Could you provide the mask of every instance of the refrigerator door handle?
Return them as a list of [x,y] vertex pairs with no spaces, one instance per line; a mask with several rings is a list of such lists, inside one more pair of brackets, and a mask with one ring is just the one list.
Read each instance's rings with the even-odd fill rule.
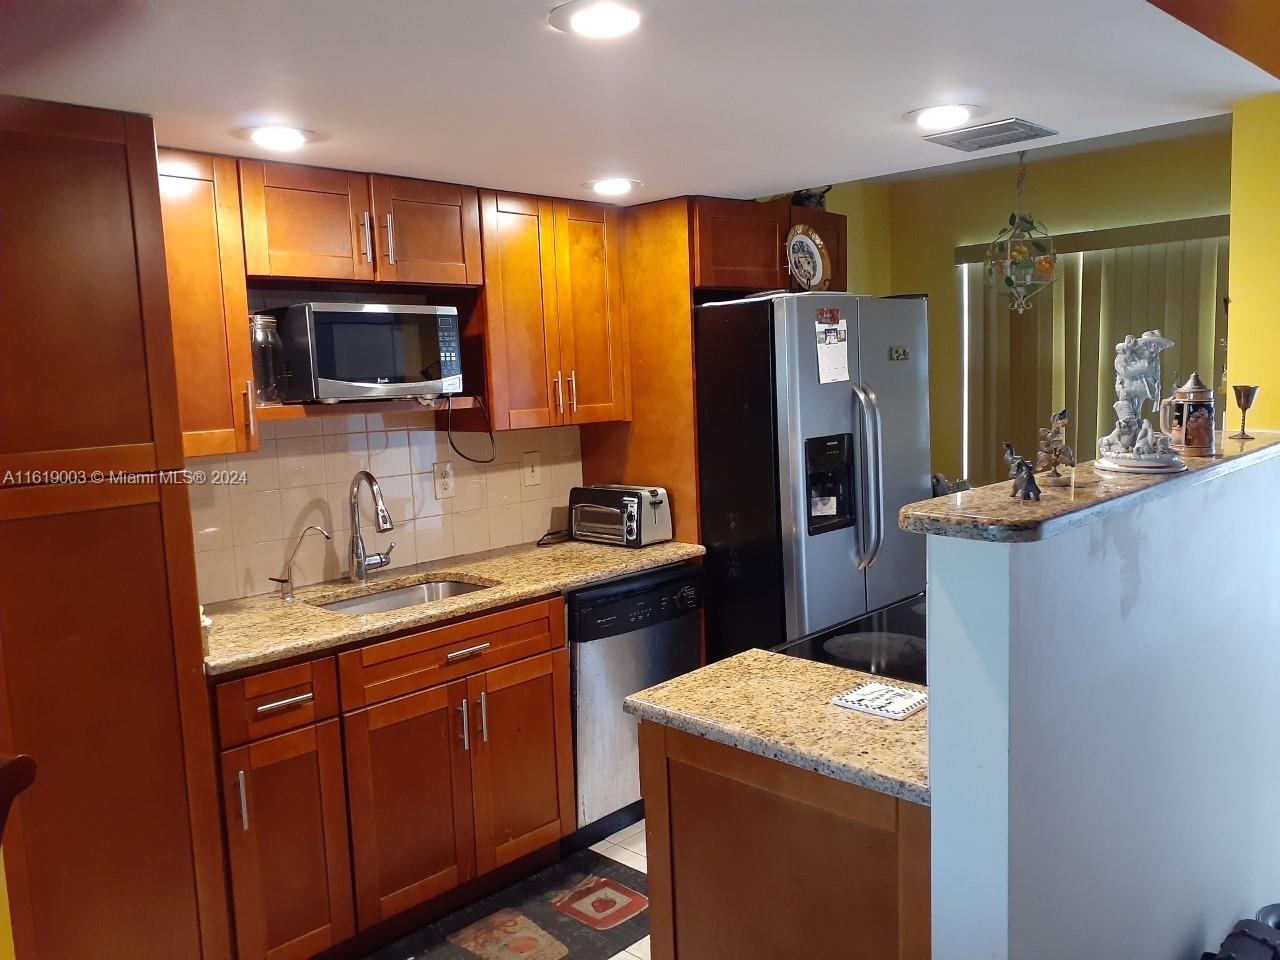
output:
[[862,450],[859,458],[863,475],[859,478],[856,502],[859,515],[857,519],[857,565],[859,570],[866,570],[873,559],[876,502],[872,494],[878,469],[875,459],[873,440],[874,424],[870,399],[864,387],[854,384],[852,390],[856,420],[860,421],[859,435],[862,443]]
[[868,567],[878,559],[884,544],[885,531],[884,502],[884,458],[883,423],[877,395],[872,388],[864,384],[862,387],[865,393],[873,427],[873,434],[868,443],[874,452],[874,474],[871,489],[875,500],[873,537],[867,561]]

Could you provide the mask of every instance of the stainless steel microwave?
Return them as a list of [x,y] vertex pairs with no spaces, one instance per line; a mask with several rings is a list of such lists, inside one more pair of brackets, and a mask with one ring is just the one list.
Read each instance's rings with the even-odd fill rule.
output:
[[277,312],[282,347],[277,374],[283,402],[318,402],[333,403],[346,400],[429,398],[460,394],[463,390],[460,357],[459,319],[456,307],[368,303],[309,302],[292,305]]

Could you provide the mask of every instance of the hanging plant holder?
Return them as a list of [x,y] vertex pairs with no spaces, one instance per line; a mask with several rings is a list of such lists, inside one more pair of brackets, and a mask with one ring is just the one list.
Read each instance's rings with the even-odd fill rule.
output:
[[1031,298],[1055,282],[1056,255],[1052,238],[1043,224],[1024,210],[1024,191],[1026,172],[1024,154],[1020,152],[1017,185],[1017,211],[1010,214],[1008,224],[1002,228],[988,249],[984,261],[986,287],[1008,294],[1010,308],[1021,314],[1033,306]]

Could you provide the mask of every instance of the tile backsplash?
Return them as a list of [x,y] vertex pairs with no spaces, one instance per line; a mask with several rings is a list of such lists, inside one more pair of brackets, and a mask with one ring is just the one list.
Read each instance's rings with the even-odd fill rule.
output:
[[[296,539],[308,525],[317,524],[333,533],[331,541],[312,531],[305,539],[293,563],[296,587],[346,575],[350,531],[349,488],[354,473],[365,468],[377,478],[396,529],[385,535],[374,532],[371,496],[364,486],[361,495],[361,527],[367,551],[383,551],[395,540],[391,567],[535,541],[550,529],[563,529],[569,489],[583,482],[577,426],[498,433],[496,462],[484,465],[470,463],[451,449],[445,432],[432,429],[429,413],[321,417],[261,424],[260,449],[254,453],[189,459],[187,467],[204,473],[207,481],[190,487],[200,600],[207,603],[271,592]],[[490,453],[486,435],[455,432],[455,444],[471,456],[482,457]],[[454,496],[440,500],[435,497],[435,468],[448,461],[454,472]],[[211,483],[220,470],[231,483]],[[521,469],[528,459],[537,462],[538,470]]]

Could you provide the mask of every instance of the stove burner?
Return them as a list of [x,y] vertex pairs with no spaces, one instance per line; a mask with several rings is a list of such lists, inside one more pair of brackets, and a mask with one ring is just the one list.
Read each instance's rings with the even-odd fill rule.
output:
[[871,631],[859,633],[841,634],[823,641],[823,651],[842,665],[868,673],[907,678],[917,673],[923,677],[926,658],[925,642],[918,637],[889,631]]

